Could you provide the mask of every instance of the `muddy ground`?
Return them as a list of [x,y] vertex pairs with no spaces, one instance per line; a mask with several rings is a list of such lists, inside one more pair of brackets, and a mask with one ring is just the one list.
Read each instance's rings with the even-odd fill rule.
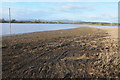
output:
[[40,32],[26,34],[10,36],[3,37],[2,54],[2,74],[3,78],[119,78],[120,76],[120,64],[114,64],[115,62],[115,58],[109,60],[105,60],[108,54],[105,53],[117,52],[117,48],[118,44],[110,38],[109,39],[110,34],[104,30],[98,29],[100,28],[95,28],[81,27],[81,28],[65,30],[52,31]]

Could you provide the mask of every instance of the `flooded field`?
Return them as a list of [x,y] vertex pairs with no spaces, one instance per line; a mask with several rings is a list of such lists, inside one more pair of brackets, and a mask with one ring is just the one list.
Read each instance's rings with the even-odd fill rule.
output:
[[[11,27],[10,29],[10,24],[8,23],[0,23],[0,24],[2,27],[0,27],[1,28],[2,28],[2,31],[0,31],[0,35],[4,35],[3,36],[7,35],[20,34],[27,33],[36,32],[47,31],[58,30],[67,29],[78,28],[82,26],[87,27],[85,26],[94,27],[109,27],[109,26],[95,25],[89,25],[75,24],[43,24],[37,23],[39,24],[35,23],[13,23],[12,22]],[[116,27],[115,25],[114,27]]]

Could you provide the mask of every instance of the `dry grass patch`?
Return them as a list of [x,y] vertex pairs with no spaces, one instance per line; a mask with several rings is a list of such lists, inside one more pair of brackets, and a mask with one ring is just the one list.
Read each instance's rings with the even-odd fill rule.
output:
[[66,57],[60,60],[80,60],[91,59],[95,59],[95,58],[91,56],[89,57],[88,57],[84,55],[82,56],[76,56],[70,57]]

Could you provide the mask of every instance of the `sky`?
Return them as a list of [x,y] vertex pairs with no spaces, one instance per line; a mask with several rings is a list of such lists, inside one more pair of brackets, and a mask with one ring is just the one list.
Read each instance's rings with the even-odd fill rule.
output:
[[0,0],[3,2],[119,2],[119,0]]
[[2,16],[0,16],[1,17],[5,19],[8,19],[8,8],[11,8],[11,13],[12,19],[21,20],[32,20],[36,19],[45,20],[65,20],[80,21],[97,22],[113,22],[117,23],[118,21],[118,2],[3,2],[2,5],[2,11],[0,11],[0,14],[2,14]]

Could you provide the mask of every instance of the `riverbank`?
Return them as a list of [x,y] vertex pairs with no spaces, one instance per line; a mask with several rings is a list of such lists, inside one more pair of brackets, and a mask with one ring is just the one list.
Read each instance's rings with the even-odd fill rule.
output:
[[[3,43],[2,47],[3,51],[2,55],[3,61],[2,59],[3,64],[2,68],[3,74],[3,78],[8,78],[6,77],[15,78],[23,78],[21,77],[28,78],[98,78],[96,77],[103,78],[118,78],[120,75],[120,66],[119,62],[118,62],[120,58],[115,55],[118,55],[117,52],[118,43],[111,38],[112,35],[110,31],[114,29],[101,28],[80,27],[80,28],[64,30],[51,31],[39,32],[11,36],[3,37]],[[115,31],[117,29],[115,28],[114,28]],[[117,39],[117,36],[116,38],[113,39]]]
[[[90,25],[102,25],[106,26],[104,25],[109,26],[118,26],[120,24],[116,23],[111,23],[97,22],[72,22],[74,21],[70,22],[59,22],[61,21],[49,22],[50,21],[46,22],[42,22],[36,21],[38,22],[30,21],[11,21],[11,23],[35,23],[42,24],[40,23],[45,24],[82,24],[80,25],[84,24],[87,25],[85,24]],[[0,21],[0,23],[9,23],[9,21]]]

